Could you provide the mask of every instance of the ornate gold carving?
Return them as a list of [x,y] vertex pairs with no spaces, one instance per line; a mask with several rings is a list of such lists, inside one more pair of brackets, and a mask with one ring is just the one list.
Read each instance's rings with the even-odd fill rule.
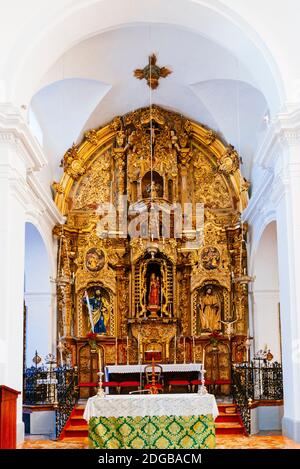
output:
[[208,270],[212,270],[217,268],[219,266],[220,262],[220,254],[219,250],[215,247],[208,246],[203,249],[201,255],[201,259],[203,267]]
[[196,152],[193,162],[194,170],[193,174],[196,200],[204,203],[206,207],[217,208],[228,208],[232,207],[232,199],[230,195],[228,187],[223,176],[214,171],[209,161],[202,152]]
[[105,256],[102,250],[97,250],[97,248],[93,247],[88,250],[86,254],[85,260],[85,264],[87,269],[92,272],[99,272],[103,267],[105,263]]
[[232,145],[229,145],[225,152],[221,156],[219,163],[219,171],[224,173],[227,174],[233,174],[239,167],[239,157],[237,152]]
[[85,167],[83,166],[78,153],[78,146],[74,144],[73,145],[66,153],[63,158],[62,163],[65,172],[71,176],[74,180],[76,180],[85,173]]
[[108,149],[104,154],[101,154],[92,167],[88,169],[77,190],[73,199],[73,209],[96,208],[100,203],[109,202],[110,198],[111,180],[111,153]]
[[209,146],[215,141],[216,137],[216,133],[212,130],[208,130],[204,138],[205,143]]
[[58,194],[64,195],[62,194],[64,194],[64,190],[63,186],[60,183],[54,182],[53,181],[52,186],[53,190]]
[[98,134],[96,129],[92,129],[86,132],[85,133],[85,137],[87,141],[93,145],[97,145],[98,141]]
[[115,131],[119,130],[121,128],[122,124],[122,120],[120,116],[116,116],[118,117],[115,117],[109,125],[110,129],[114,130]]
[[132,324],[131,328],[133,336],[138,340],[139,339],[142,352],[143,356],[146,350],[152,350],[159,344],[162,351],[162,360],[167,362],[171,358],[170,353],[170,342],[174,337],[176,333],[177,328],[175,323],[166,323],[160,320],[154,322],[145,322],[147,321]]
[[[64,175],[59,183],[54,183],[56,204],[66,217],[62,238],[57,287],[59,331],[77,344],[90,329],[89,320],[82,301],[84,290],[100,287],[109,293],[111,313],[110,318],[110,333],[123,339],[120,350],[124,349],[124,337],[129,336],[131,362],[137,360],[138,330],[142,336],[143,347],[157,344],[162,347],[166,359],[173,360],[172,351],[174,334],[187,336],[201,334],[200,340],[208,341],[207,333],[199,330],[199,292],[205,292],[209,286],[220,293],[221,314],[222,320],[236,319],[233,333],[242,335],[246,333],[248,309],[247,286],[234,280],[243,275],[246,265],[245,235],[246,227],[241,225],[240,214],[247,202],[248,183],[242,177],[239,170],[239,157],[232,146],[225,146],[213,131],[186,119],[181,115],[153,106],[131,112],[122,117],[117,117],[110,123],[100,129],[93,129],[86,133],[83,142],[67,151],[64,158]],[[145,269],[138,267],[150,258],[149,239],[128,239],[125,232],[123,238],[100,239],[97,233],[97,226],[104,216],[97,208],[102,202],[106,206],[119,200],[119,196],[128,192],[133,208],[128,220],[133,221],[135,214],[142,215],[140,222],[152,227],[154,222],[150,215],[151,204],[158,202],[162,208],[157,223],[161,239],[154,239],[154,257],[162,259],[160,285],[164,300],[161,316],[144,317],[143,298],[148,295]],[[171,235],[162,235],[165,225],[164,217],[185,203],[190,201],[193,208],[200,202],[205,204],[204,241],[203,246],[189,247],[186,241],[195,228],[193,211],[191,230],[186,230],[180,239],[175,237],[175,220],[170,221]],[[106,359],[112,363],[115,359],[113,337],[101,337]],[[182,341],[177,349],[177,360],[183,360]],[[197,344],[196,357],[201,360],[203,345]],[[60,240],[62,231],[61,226],[54,228],[54,233]],[[116,214],[120,214],[121,206],[116,203]],[[154,179],[149,178],[152,165]],[[114,234],[120,233],[116,225]],[[226,367],[225,354],[222,366]],[[166,306],[171,304],[171,312]],[[153,158],[151,163],[151,144]]]

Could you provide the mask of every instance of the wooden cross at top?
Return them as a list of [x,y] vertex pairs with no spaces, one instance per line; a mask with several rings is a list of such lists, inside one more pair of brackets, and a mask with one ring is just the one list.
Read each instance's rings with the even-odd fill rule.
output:
[[148,86],[152,89],[156,89],[159,84],[159,79],[166,77],[173,72],[166,67],[160,67],[156,65],[157,59],[156,55],[153,54],[149,56],[148,64],[142,69],[138,69],[134,70],[134,76],[141,80],[146,78]]

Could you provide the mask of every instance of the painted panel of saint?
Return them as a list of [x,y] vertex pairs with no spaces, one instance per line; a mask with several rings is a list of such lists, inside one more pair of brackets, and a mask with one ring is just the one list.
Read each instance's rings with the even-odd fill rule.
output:
[[103,267],[105,263],[105,257],[103,251],[99,250],[95,248],[90,248],[86,254],[86,260],[85,258],[86,267],[89,271],[94,272],[100,271]]

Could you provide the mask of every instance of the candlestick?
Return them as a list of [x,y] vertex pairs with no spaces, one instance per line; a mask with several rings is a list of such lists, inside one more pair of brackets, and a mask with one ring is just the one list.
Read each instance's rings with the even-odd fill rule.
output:
[[196,357],[195,342],[195,336],[192,336],[192,340],[193,352],[193,362],[196,363]]
[[163,298],[162,283],[162,279],[160,282],[160,290],[161,296],[160,294],[161,298],[160,300],[161,304],[161,313],[162,315],[162,310]]
[[63,354],[62,356],[63,345],[61,341],[61,336],[59,333],[59,336],[58,349],[60,353],[60,364],[62,368],[63,366]]
[[104,374],[102,371],[100,371],[96,374],[99,376],[98,389],[97,396],[100,398],[105,398],[105,392],[103,388],[103,380],[102,378]]
[[110,204],[113,204],[113,180],[111,180],[110,189]]
[[129,338],[127,335],[127,345],[126,349],[127,361],[127,365],[129,365]]
[[205,349],[203,346],[203,351],[202,358],[203,368],[205,364]]
[[100,349],[99,347],[98,352],[99,368],[100,373],[102,370],[102,358]]
[[138,333],[138,364],[140,364],[140,333]]
[[118,361],[118,339],[116,336],[115,341],[115,365],[117,365]]
[[177,334],[175,334],[174,343],[174,364],[176,364],[176,356],[177,340]]
[[183,353],[184,363],[186,363],[186,339],[184,335],[183,340],[183,350],[184,348]]
[[205,376],[206,370],[204,369],[204,365],[203,365],[200,372],[201,376],[201,384],[202,385],[198,386],[198,394],[202,395],[206,395],[208,392],[206,387],[205,386]]

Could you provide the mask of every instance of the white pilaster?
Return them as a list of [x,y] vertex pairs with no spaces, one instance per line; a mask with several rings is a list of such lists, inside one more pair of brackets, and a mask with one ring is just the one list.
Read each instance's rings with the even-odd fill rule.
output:
[[[10,133],[1,132],[0,137],[0,256],[1,261],[0,274],[0,288],[1,306],[0,315],[1,319],[0,336],[1,349],[0,362],[0,383],[22,392],[23,354],[23,306],[24,272],[25,222],[26,198],[26,165],[22,157],[18,144]],[[22,396],[18,397],[17,428],[18,441],[22,440],[23,435],[22,412]]]
[[[38,143],[31,134],[24,120],[16,108],[8,104],[0,104],[0,296],[1,300],[0,317],[0,383],[22,392],[23,382],[23,321],[24,285],[25,229],[25,223],[28,219],[34,220],[39,227],[43,226],[43,232],[47,234],[49,240],[48,245],[52,243],[51,230],[55,223],[62,222],[62,218],[50,197],[47,188],[42,187],[38,180],[37,173],[47,162]],[[24,427],[22,421],[22,395],[18,397],[17,420],[17,441],[21,442],[24,436]]]
[[[265,228],[272,221],[276,221],[277,233],[281,335],[283,375],[284,395],[284,415],[282,423],[283,433],[296,441],[300,442],[300,295],[300,108],[296,106],[286,106],[286,112],[281,114],[273,122],[260,149],[257,153],[254,163],[259,167],[263,176],[251,198],[249,205],[244,214],[244,219],[248,221],[252,229],[251,264],[251,274],[255,275],[254,262],[256,251]],[[256,305],[261,304],[260,310],[275,311],[275,304],[268,303],[267,298],[262,294],[260,299],[256,292]],[[273,258],[268,263],[269,269],[272,264]],[[254,296],[257,288],[254,284]]]
[[282,351],[284,391],[284,407],[283,430],[284,434],[299,442],[300,438],[300,310],[300,132],[296,129],[283,129],[281,136],[283,154],[275,169],[274,194],[274,202],[276,206],[279,276],[281,315]]

